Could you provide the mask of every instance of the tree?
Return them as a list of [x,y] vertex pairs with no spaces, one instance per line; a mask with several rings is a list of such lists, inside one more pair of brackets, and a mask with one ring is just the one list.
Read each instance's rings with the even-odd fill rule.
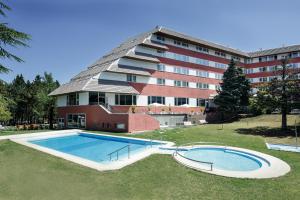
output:
[[[29,35],[22,32],[20,32],[12,28],[8,27],[8,25],[9,24],[1,22],[3,23],[0,23],[0,57],[4,59],[6,58],[17,61],[18,62],[23,62],[23,60],[17,56],[9,52],[4,48],[7,46],[15,47],[22,46],[27,46],[26,42],[30,39]],[[5,11],[10,11],[11,9],[10,7],[5,4],[2,0],[0,0],[0,16],[5,17],[6,17]],[[7,73],[10,71],[8,67],[0,63],[0,73]]]
[[281,109],[282,118],[281,129],[284,131],[288,130],[287,129],[287,114],[292,106],[293,106],[293,104],[297,105],[298,102],[299,104],[300,86],[299,81],[297,77],[300,72],[298,68],[292,64],[289,64],[289,62],[288,58],[283,58],[281,61],[281,66],[277,66],[279,67],[274,72],[274,77],[271,81],[267,89],[268,92],[270,96],[278,102],[277,106]]
[[8,102],[6,98],[1,94],[0,95],[0,122],[5,122],[11,119],[11,114],[8,108]]
[[214,102],[218,107],[218,109],[222,114],[222,118],[224,118],[224,113],[232,114],[232,115],[236,116],[243,108],[249,104],[249,98],[250,84],[248,80],[246,78],[241,68],[237,68],[235,63],[234,60],[231,60],[228,68],[224,73],[222,83],[220,83],[221,87],[221,89],[217,91],[218,95],[215,97]]

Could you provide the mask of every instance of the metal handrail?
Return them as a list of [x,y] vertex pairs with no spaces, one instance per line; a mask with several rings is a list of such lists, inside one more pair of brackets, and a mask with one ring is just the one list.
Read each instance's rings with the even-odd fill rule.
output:
[[188,160],[196,162],[205,164],[209,164],[210,166],[210,171],[213,171],[213,165],[214,163],[213,162],[209,162],[196,160],[186,157],[179,153],[178,152],[176,149],[176,155],[178,155]]
[[109,156],[110,156],[110,160],[111,162],[112,155],[115,153],[117,153],[117,161],[119,157],[119,151],[123,149],[128,148],[128,160],[130,157],[130,145],[131,144],[127,145],[112,152],[106,155]]
[[[200,163],[209,164],[210,166],[210,171],[213,171],[213,164],[215,163],[211,162],[201,161],[192,159],[184,156],[178,152],[179,148],[179,146],[177,146],[176,149],[175,154],[180,156],[188,160]],[[214,142],[193,142],[189,143],[186,143],[181,145],[181,147],[188,146],[188,145],[192,145],[192,149],[196,144],[222,144],[224,143]]]

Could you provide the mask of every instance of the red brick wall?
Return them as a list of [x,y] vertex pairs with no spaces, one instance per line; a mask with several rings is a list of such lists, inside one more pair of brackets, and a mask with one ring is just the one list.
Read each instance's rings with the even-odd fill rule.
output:
[[[144,130],[154,130],[159,128],[159,123],[157,120],[146,114],[130,114],[126,113],[118,114],[114,113],[112,114],[108,113],[103,109],[99,106],[95,105],[88,105],[84,106],[77,106],[57,107],[58,117],[65,119],[65,123],[67,123],[67,114],[82,113],[86,115],[86,128],[90,130],[102,130],[122,132],[132,132]],[[117,129],[115,125],[119,123],[125,124],[125,129]],[[140,120],[145,123],[136,123],[135,120]]]

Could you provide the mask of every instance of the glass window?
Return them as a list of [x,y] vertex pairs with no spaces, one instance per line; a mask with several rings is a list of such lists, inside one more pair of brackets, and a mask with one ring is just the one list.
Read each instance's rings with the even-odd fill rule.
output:
[[202,106],[200,107],[205,107],[206,105],[206,100],[204,99],[198,98],[197,101],[197,106],[199,107]]
[[79,105],[79,93],[71,93],[67,95],[67,105]]
[[105,93],[99,92],[89,92],[89,104],[92,105],[96,105],[100,104],[105,105],[106,101],[105,100]]
[[181,87],[181,81],[175,80],[174,83],[175,86],[180,87]]
[[136,105],[136,95],[126,94],[115,94],[115,104],[118,105]]
[[165,38],[162,36],[158,35],[156,36],[157,40],[164,41],[165,41]]
[[175,106],[179,106],[187,104],[189,104],[189,99],[187,98],[177,98],[176,96],[175,101]]
[[165,71],[165,65],[162,64],[158,64],[157,66],[157,70],[160,71]]
[[189,82],[185,81],[182,81],[182,87],[189,87]]
[[131,74],[127,74],[127,82],[136,82],[136,76]]
[[148,105],[155,103],[157,103],[165,105],[165,97],[159,96],[148,96]]
[[209,88],[209,84],[205,83],[197,83],[197,88],[202,89],[208,89]]
[[157,84],[160,85],[165,85],[165,79],[158,78],[157,80]]
[[199,71],[199,70],[196,72],[197,76],[202,77],[208,77],[209,76],[208,72],[204,71]]

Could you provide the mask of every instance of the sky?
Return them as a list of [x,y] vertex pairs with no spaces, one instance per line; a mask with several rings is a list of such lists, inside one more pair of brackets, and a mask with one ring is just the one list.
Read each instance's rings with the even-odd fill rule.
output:
[[287,45],[300,44],[299,32],[300,0],[150,0],[39,0],[4,0],[12,9],[5,18],[0,18],[1,23],[5,22],[17,30],[30,34],[32,39],[28,42],[29,48],[20,47],[15,49],[7,48],[15,54],[22,58],[25,62],[19,63],[1,59],[2,64],[8,65],[12,71],[7,74],[0,74],[0,79],[11,82],[17,74],[23,74],[25,79],[32,80],[38,74],[42,74],[46,71],[52,73],[55,79],[62,83],[68,82],[72,77],[87,67],[102,56],[128,38],[149,30],[159,25],[196,37],[228,46],[245,51],[255,51],[261,49],[275,48]]

